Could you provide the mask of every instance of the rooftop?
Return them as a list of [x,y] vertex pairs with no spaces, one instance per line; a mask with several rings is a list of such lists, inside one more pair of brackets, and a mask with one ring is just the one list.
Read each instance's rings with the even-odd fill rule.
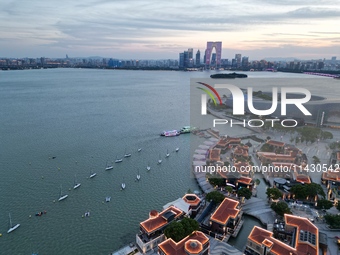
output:
[[238,214],[240,211],[237,207],[239,204],[239,202],[235,200],[229,198],[225,198],[218,207],[213,214],[210,219],[213,221],[223,225],[226,225],[230,217],[233,218],[235,218]]

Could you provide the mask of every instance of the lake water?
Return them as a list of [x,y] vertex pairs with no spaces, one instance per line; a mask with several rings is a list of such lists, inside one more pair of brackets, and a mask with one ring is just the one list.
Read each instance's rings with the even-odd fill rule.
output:
[[[169,138],[159,137],[160,132],[168,129],[177,129],[190,124],[189,78],[209,77],[209,72],[126,71],[108,70],[66,69],[48,69],[44,70],[0,71],[0,234],[0,254],[30,254],[34,252],[41,254],[107,254],[133,240],[141,222],[147,218],[150,210],[154,209],[161,210],[163,205],[180,197],[189,189],[194,190],[198,189],[196,182],[191,176],[190,134]],[[113,170],[105,171],[106,164],[123,155],[127,151],[133,155],[119,164],[113,163]],[[20,228],[11,234],[6,234],[9,223],[8,213],[11,213],[13,223],[21,223]],[[249,133],[246,129],[229,128],[227,132],[231,136]],[[299,77],[295,74],[255,73],[251,76],[266,76],[275,77],[275,75]],[[65,201],[57,202],[62,184],[62,194],[70,195]],[[73,190],[75,175],[77,180],[81,185],[78,190]],[[40,217],[34,216],[39,210],[48,212]],[[193,138],[197,146],[204,141],[199,138]],[[98,173],[95,178],[89,179],[90,171]],[[124,191],[119,190],[123,180],[127,187]],[[104,202],[106,196],[112,196],[111,203]],[[159,155],[163,160],[162,165],[156,165]],[[140,182],[135,181],[138,170],[141,175]],[[81,217],[89,210],[92,216],[85,218]],[[164,158],[167,150],[171,153],[170,158]],[[151,171],[147,172],[146,167],[150,163]],[[180,147],[179,153],[174,151],[176,147]],[[141,146],[142,152],[136,152]]]

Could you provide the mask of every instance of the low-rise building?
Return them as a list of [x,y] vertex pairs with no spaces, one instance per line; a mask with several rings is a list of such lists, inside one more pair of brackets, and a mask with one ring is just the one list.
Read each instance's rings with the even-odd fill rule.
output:
[[278,223],[274,224],[274,233],[257,226],[254,227],[248,237],[245,252],[246,255],[275,255],[273,254],[282,255],[319,255],[319,232],[316,226],[306,218],[293,215],[285,214],[284,218],[286,222],[282,223]]
[[170,238],[164,241],[158,245],[158,253],[161,255],[208,255],[210,246],[209,239],[205,234],[199,231],[194,231],[193,233],[186,237],[181,240],[182,241],[176,242],[174,241]]
[[187,216],[191,217],[195,217],[200,209],[201,207],[201,199],[195,194],[185,194],[182,198],[178,198],[177,200],[170,202],[163,206],[163,209],[165,209],[171,206],[174,206],[182,210],[186,215]]
[[338,168],[333,170],[331,169],[326,172],[323,173],[321,178],[323,183],[326,185],[327,189],[327,198],[330,200],[334,201],[335,205],[336,204],[340,202],[340,168]]
[[172,221],[179,220],[183,218],[185,214],[182,210],[174,206],[170,206],[161,212],[160,213],[153,209],[149,214],[149,219],[146,220],[140,223],[140,230],[136,237],[136,243],[142,252],[143,254],[147,252],[152,249],[156,248],[158,244],[165,240],[164,230]]

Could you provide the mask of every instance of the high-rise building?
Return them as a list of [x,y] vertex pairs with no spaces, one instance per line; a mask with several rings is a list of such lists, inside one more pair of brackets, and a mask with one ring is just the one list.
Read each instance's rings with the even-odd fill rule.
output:
[[248,67],[249,63],[249,58],[245,56],[243,57],[242,58],[242,67],[244,68]]
[[211,62],[212,52],[214,48],[216,52],[216,65],[218,68],[221,64],[222,46],[222,42],[207,42],[207,47],[205,55],[205,62],[206,66],[211,66]]
[[201,63],[200,62],[200,50],[197,50],[196,57],[196,66],[199,67]]
[[238,69],[241,65],[241,54],[235,54],[236,66]]
[[189,52],[188,51],[184,51],[184,66],[185,68],[189,66]]
[[179,53],[179,66],[180,68],[184,68],[184,53]]
[[188,51],[188,58],[191,59],[193,58],[193,48],[189,48]]

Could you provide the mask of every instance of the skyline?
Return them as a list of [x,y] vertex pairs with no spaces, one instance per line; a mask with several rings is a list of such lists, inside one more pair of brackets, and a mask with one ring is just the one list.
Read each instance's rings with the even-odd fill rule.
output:
[[313,59],[328,58],[340,55],[340,30],[337,25],[340,19],[340,0],[333,1],[333,5],[324,0],[298,1],[289,0],[282,2],[277,0],[231,1],[212,1],[207,4],[205,1],[195,1],[195,5],[177,0],[168,2],[154,4],[155,1],[146,0],[142,2],[133,0],[125,1],[118,0],[114,2],[107,0],[85,0],[80,4],[63,0],[44,2],[33,0],[29,2],[4,0],[0,8],[0,57],[33,57],[42,56],[54,58],[64,57],[67,53],[69,57],[100,56],[118,58],[161,59],[177,59],[179,53],[188,48],[204,52],[207,41],[223,41],[222,58],[229,58],[239,53],[252,59],[275,58],[284,56],[286,58]]

